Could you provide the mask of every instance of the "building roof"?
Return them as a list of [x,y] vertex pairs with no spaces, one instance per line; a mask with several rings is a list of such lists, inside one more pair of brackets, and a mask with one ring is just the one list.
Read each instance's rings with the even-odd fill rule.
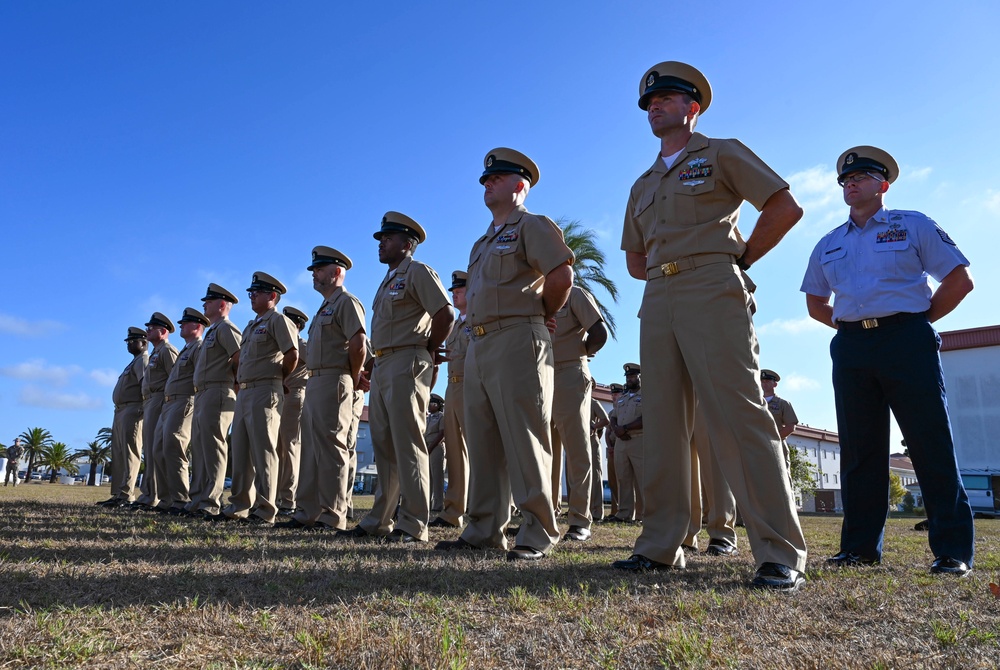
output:
[[995,325],[961,330],[941,332],[940,334],[942,341],[941,351],[959,350],[993,346],[1000,346],[1000,325]]

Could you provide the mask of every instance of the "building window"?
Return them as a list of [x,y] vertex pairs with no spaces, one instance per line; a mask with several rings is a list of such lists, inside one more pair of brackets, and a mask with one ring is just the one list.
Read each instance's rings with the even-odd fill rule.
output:
[[838,480],[838,475],[836,474],[834,474],[834,482],[835,484],[839,483]]
[[832,450],[831,452],[831,456],[832,460],[836,460],[837,452]]
[[824,473],[823,478],[824,478],[824,482],[827,483],[829,482],[829,475],[828,473]]

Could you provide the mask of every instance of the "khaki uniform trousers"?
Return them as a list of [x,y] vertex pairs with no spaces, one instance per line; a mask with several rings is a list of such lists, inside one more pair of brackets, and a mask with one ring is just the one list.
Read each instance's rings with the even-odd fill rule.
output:
[[347,496],[347,516],[350,520],[354,518],[353,497],[354,488],[357,470],[357,437],[364,406],[364,392],[356,389],[353,396],[353,415],[348,440],[348,449],[350,457],[349,464],[349,484]]
[[284,395],[280,379],[272,382],[256,382],[263,385],[243,389],[237,394],[234,420],[232,430],[232,487],[229,505],[225,508],[224,513],[231,518],[245,518],[252,514],[272,523],[277,512],[276,497],[278,469],[277,440]]
[[[644,414],[643,421],[643,430],[628,432],[629,440],[618,439],[615,444],[615,468],[618,479],[618,504],[617,517],[626,520],[642,520],[647,507],[644,490],[642,486],[645,458],[643,436],[647,423]],[[643,394],[645,400],[645,388]]]
[[[608,471],[608,475],[609,487],[611,491],[611,498],[609,514],[618,518],[620,497],[619,496],[619,487],[615,462],[615,455],[616,451],[613,447],[606,450],[606,459]],[[606,430],[606,434],[610,429],[610,425]]]
[[304,525],[311,526],[319,522],[336,529],[347,529],[349,494],[353,485],[350,470],[349,434],[354,417],[354,395],[353,382],[349,373],[338,374],[332,370],[323,370],[322,374],[309,376],[301,422],[302,430],[301,475],[298,486],[298,501],[299,509],[294,518]]
[[143,438],[142,443],[145,468],[140,484],[140,490],[141,494],[137,501],[150,506],[155,506],[159,504],[160,499],[156,484],[155,464],[156,442],[158,435],[158,423],[162,410],[164,395],[161,391],[150,395],[143,402]]
[[591,516],[593,521],[597,521],[602,520],[604,515],[603,492],[603,479],[602,474],[600,446],[601,439],[595,434],[590,434],[591,464],[591,485],[590,508]]
[[718,463],[712,453],[707,426],[700,410],[696,414],[691,454],[692,464],[692,516],[689,536],[685,542],[689,546],[698,547],[698,536],[704,519],[705,528],[711,542],[723,543],[736,548],[737,538],[735,529],[736,517],[736,506],[735,499]]
[[203,511],[215,515],[221,512],[225,485],[224,481],[228,462],[228,446],[226,438],[233,420],[236,401],[236,395],[230,383],[220,383],[197,391],[195,398],[193,418],[191,457],[192,480],[190,486],[190,502],[187,507],[191,511]]
[[658,438],[646,453],[642,480],[645,502],[644,525],[633,552],[662,563],[684,566],[683,544],[691,523],[691,438],[695,421],[695,397],[699,403],[707,425],[712,452],[743,513],[752,550],[758,567],[764,562],[779,563],[800,571],[805,569],[806,550],[783,461],[775,423],[761,397],[757,340],[748,308],[750,296],[735,265],[712,264],[646,282],[642,310],[640,353],[643,366],[644,429]]
[[443,441],[434,450],[430,452],[428,459],[429,465],[429,508],[432,513],[436,513],[442,511],[443,505],[446,459],[445,454],[445,445]]
[[143,429],[143,407],[140,401],[121,405],[115,409],[112,428],[112,447],[111,464],[113,497],[130,502],[134,501],[134,490],[139,471],[143,443],[142,439]]
[[302,426],[303,404],[306,390],[305,386],[290,389],[290,393],[285,396],[279,429],[278,449],[279,463],[277,502],[279,509],[294,510],[297,505],[297,489],[300,484],[300,470],[302,443]]
[[[433,370],[431,355],[425,348],[398,350],[377,359],[372,376],[369,406],[369,422],[378,481],[372,510],[359,524],[372,535],[385,535],[397,528],[423,541],[428,539],[429,503],[429,461],[424,436]],[[399,502],[397,519],[392,520]]]
[[183,507],[189,502],[189,465],[187,450],[191,436],[194,402],[194,395],[171,395],[169,401],[165,400],[159,421],[158,430],[155,474],[156,486],[160,499],[160,508]]
[[543,324],[523,323],[494,331],[471,341],[465,364],[465,427],[468,440],[470,471],[468,513],[469,523],[460,537],[474,546],[508,548],[504,530],[511,520],[511,499],[522,513],[522,521],[515,542],[516,546],[526,546],[548,553],[560,539],[552,504],[551,481],[552,456],[550,431],[553,381],[553,356],[550,335]]
[[445,397],[444,420],[445,441],[444,445],[448,484],[444,497],[443,509],[438,517],[456,526],[462,526],[467,507],[469,471],[469,457],[463,428],[464,422],[464,381],[460,377],[459,380],[448,384]]
[[568,525],[590,529],[593,522],[590,509],[592,480],[592,458],[590,444],[591,392],[591,379],[587,362],[578,360],[555,365],[554,374],[554,390],[552,410],[552,445],[553,457],[552,480],[554,508],[560,509],[563,452],[565,452],[567,489],[569,506]]

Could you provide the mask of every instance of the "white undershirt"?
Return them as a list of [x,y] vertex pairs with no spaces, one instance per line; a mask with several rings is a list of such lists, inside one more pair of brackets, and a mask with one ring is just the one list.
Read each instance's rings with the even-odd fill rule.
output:
[[682,149],[675,153],[669,156],[660,156],[668,170],[672,167],[682,152],[684,152],[686,148],[682,148]]

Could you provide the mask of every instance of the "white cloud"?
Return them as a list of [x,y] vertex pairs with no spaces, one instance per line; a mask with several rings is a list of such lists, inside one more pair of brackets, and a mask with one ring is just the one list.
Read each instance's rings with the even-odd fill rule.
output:
[[64,366],[50,366],[42,359],[33,359],[16,365],[0,368],[0,375],[35,382],[44,382],[56,386],[65,386],[71,377],[82,372],[82,368],[76,365]]
[[20,404],[51,409],[72,410],[93,410],[100,409],[103,405],[102,400],[92,397],[85,393],[54,393],[34,386],[28,385],[22,389],[19,398]]
[[8,314],[0,314],[0,333],[16,335],[26,337],[43,337],[51,335],[63,330],[66,326],[56,321],[46,320],[36,321],[32,321]]
[[758,335],[777,334],[781,334],[798,335],[804,333],[821,331],[825,328],[822,324],[808,316],[804,316],[797,319],[777,319],[761,325],[756,328]]
[[814,390],[820,389],[822,386],[819,382],[809,377],[795,373],[791,373],[783,376],[780,382],[780,386],[787,390],[795,391]]
[[831,228],[844,217],[844,206],[842,198],[842,190],[837,184],[835,171],[820,165],[792,174],[788,179],[791,191],[805,212],[803,222],[809,227]]
[[982,201],[988,211],[1000,214],[1000,191],[992,189],[988,189],[986,193],[985,197]]
[[913,169],[907,168],[904,170],[908,180],[917,181],[926,181],[930,176],[933,170],[931,167],[922,167]]
[[116,384],[119,376],[119,372],[109,369],[96,369],[89,372],[88,375],[94,381],[103,386],[112,387]]

